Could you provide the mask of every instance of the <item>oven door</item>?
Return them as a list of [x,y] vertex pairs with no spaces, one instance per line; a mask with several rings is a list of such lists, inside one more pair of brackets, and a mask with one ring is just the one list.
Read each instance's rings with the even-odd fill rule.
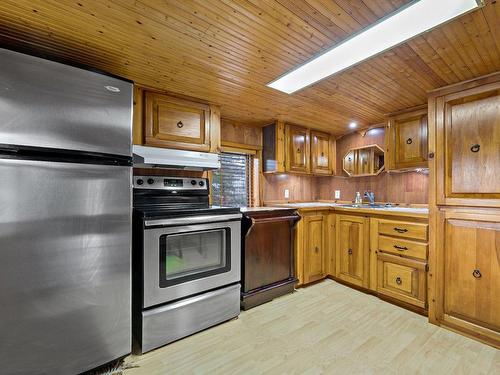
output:
[[145,308],[186,297],[205,291],[240,281],[241,219],[240,213],[231,215],[222,215],[191,217],[146,221],[144,236],[144,252],[143,273],[144,277],[143,306]]

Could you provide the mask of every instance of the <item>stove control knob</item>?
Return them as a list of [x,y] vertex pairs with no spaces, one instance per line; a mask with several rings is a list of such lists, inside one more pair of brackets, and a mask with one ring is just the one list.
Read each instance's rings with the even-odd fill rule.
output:
[[138,184],[136,185],[143,185],[144,181],[141,179],[137,179],[136,183]]
[[195,180],[191,180],[191,185],[194,185],[192,186],[196,185],[196,181]]
[[149,178],[147,181],[149,185],[150,183],[150,185],[154,183],[156,181],[152,178]]
[[204,186],[204,181],[199,181],[199,186],[202,187]]

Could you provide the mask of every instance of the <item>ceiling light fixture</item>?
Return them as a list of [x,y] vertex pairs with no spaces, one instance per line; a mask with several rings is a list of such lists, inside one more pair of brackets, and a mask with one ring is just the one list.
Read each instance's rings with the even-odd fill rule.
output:
[[289,94],[312,84],[404,42],[409,39],[463,14],[473,10],[483,5],[483,0],[421,0],[413,2],[343,42],[313,59],[266,85]]
[[349,124],[349,128],[353,129],[357,127],[357,123],[356,122],[352,122]]

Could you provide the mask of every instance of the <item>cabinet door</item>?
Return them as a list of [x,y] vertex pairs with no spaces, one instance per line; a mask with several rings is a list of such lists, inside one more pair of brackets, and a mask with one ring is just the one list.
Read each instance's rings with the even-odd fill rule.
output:
[[427,167],[427,115],[424,113],[420,113],[401,118],[396,118],[391,124],[392,127],[394,147],[389,149],[394,151],[394,169],[400,169],[422,167]]
[[286,163],[287,171],[299,173],[310,173],[310,153],[309,130],[298,126],[291,125],[287,125],[286,130],[286,142],[287,146],[286,155]]
[[325,220],[323,215],[305,216],[305,235],[304,258],[304,279],[306,283],[315,281],[324,278],[325,274],[325,262],[324,257],[325,253],[324,244],[324,230]]
[[387,254],[378,253],[378,276],[377,291],[381,294],[424,308],[426,307],[426,278],[425,263]]
[[366,277],[368,272],[368,226],[363,217],[350,216],[344,215],[337,215],[336,234],[337,232],[336,251],[336,276],[355,285],[364,286],[368,286],[368,277]]
[[496,332],[496,338],[500,341],[500,216],[496,214],[493,221],[479,221],[458,215],[456,216],[450,215],[444,222],[445,231],[444,236],[444,291],[444,315],[443,320],[460,326],[465,322],[470,324],[469,328],[477,326]]
[[333,162],[333,156],[331,152],[331,143],[329,134],[312,131],[311,134],[311,142],[312,172],[315,174],[321,174],[328,175],[332,174]]
[[146,92],[145,95],[145,144],[150,146],[178,148],[205,151],[209,151],[210,147],[209,124],[210,109],[208,105],[192,102],[156,93]]
[[357,170],[356,174],[361,175],[373,174],[373,169],[374,156],[373,149],[369,148],[363,148],[358,150],[358,154],[357,156],[358,160],[357,165]]
[[448,95],[437,100],[437,147],[436,151],[438,167],[438,203],[443,204],[490,206],[500,207],[500,179],[498,173],[500,169],[500,82]]
[[345,156],[343,162],[343,168],[345,172],[349,175],[355,175],[356,173],[356,162],[357,150],[350,150]]

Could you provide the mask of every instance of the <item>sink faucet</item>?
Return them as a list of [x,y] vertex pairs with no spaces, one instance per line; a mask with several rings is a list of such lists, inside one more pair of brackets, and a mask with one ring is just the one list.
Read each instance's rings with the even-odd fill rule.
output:
[[370,205],[374,205],[375,203],[375,198],[374,193],[369,191],[365,191],[364,196],[366,198],[369,200]]

